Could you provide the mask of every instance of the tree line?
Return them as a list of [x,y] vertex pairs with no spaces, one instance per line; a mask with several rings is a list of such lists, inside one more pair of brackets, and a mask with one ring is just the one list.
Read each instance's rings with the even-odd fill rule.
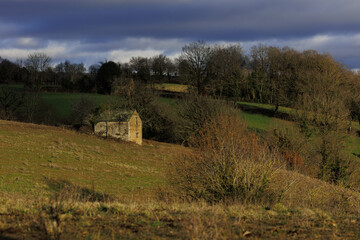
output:
[[112,94],[120,88],[125,87],[132,81],[148,84],[169,82],[186,84],[192,86],[193,91],[200,95],[216,97],[229,100],[237,100],[271,104],[275,106],[275,112],[280,106],[308,108],[306,110],[314,111],[314,101],[329,101],[315,104],[331,107],[328,111],[335,111],[335,105],[348,110],[352,119],[360,121],[360,74],[352,71],[340,63],[336,62],[330,54],[322,54],[312,50],[300,51],[287,47],[282,48],[260,44],[253,46],[247,55],[240,44],[220,45],[209,45],[202,41],[196,41],[184,46],[179,57],[174,60],[161,54],[150,58],[140,56],[131,58],[128,63],[116,63],[112,61],[107,61],[94,64],[86,69],[84,63],[72,63],[67,60],[54,65],[50,56],[43,53],[32,53],[25,59],[14,62],[0,58],[0,84],[9,83],[21,83],[28,89],[34,91],[57,91],[90,92],[104,94]]

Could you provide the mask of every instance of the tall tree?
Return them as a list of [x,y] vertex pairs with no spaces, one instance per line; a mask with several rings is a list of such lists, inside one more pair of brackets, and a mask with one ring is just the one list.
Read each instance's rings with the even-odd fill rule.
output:
[[265,101],[264,100],[265,91],[267,90],[266,85],[268,77],[268,68],[269,64],[268,57],[268,47],[262,44],[258,44],[260,45],[254,46],[251,49],[250,57],[251,55],[251,64],[253,72],[252,73],[250,77],[251,80],[253,84],[251,89],[252,93],[252,95],[251,93],[253,99],[257,99],[261,102]]
[[[69,62],[71,61],[66,60],[65,62],[62,62],[56,65],[55,70],[55,71],[58,75],[60,79],[60,83],[64,89],[68,89],[72,90],[76,87],[78,87],[80,79],[84,76],[86,69],[83,63],[78,64],[74,63]],[[81,90],[83,89],[79,89],[77,90]]]
[[216,45],[211,50],[208,65],[208,69],[211,80],[211,88],[214,94],[233,98],[234,97],[240,97],[242,89],[244,85],[245,78],[246,72],[245,68],[246,62],[246,58],[243,53],[241,46],[239,45],[222,46]]
[[329,182],[338,183],[344,180],[346,176],[346,170],[348,166],[348,160],[345,151],[345,135],[350,118],[350,112],[346,104],[346,98],[350,93],[350,88],[348,72],[344,67],[336,62],[330,55],[322,54],[314,52],[306,52],[306,61],[303,63],[310,65],[301,72],[301,80],[298,82],[300,91],[297,101],[298,119],[301,127],[304,129],[304,123],[316,127],[318,142],[314,143],[320,158],[319,169],[320,167],[319,177]]
[[151,64],[149,59],[145,57],[132,57],[130,60],[130,65],[132,69],[136,79],[141,81],[145,83],[152,83],[151,78],[151,74],[150,72],[151,68]]
[[35,90],[39,90],[44,82],[46,77],[46,70],[51,67],[51,63],[52,61],[51,57],[44,53],[36,52],[35,53],[29,54],[25,62],[26,69],[30,72],[30,78],[28,84],[29,88],[34,88]]
[[181,55],[178,60],[180,67],[180,74],[185,75],[189,82],[197,88],[198,94],[202,94],[205,93],[205,87],[209,80],[207,71],[208,69],[208,62],[210,55],[210,47],[203,41],[199,41],[197,42],[193,42],[183,47]]
[[170,59],[167,57],[161,54],[151,58],[151,68],[153,72],[155,79],[158,82],[163,82],[166,75],[169,76],[169,75],[172,70],[173,65]]
[[110,94],[112,90],[112,86],[115,80],[121,76],[121,70],[120,65],[115,63],[111,61],[108,61],[110,62],[103,63],[99,69],[97,73],[96,81],[96,85],[98,93],[105,94]]

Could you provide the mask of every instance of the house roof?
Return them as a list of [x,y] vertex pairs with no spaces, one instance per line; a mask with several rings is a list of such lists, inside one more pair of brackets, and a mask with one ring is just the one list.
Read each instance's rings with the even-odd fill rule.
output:
[[135,111],[137,110],[127,110],[115,111],[111,111],[107,110],[100,114],[98,122],[128,122],[133,114],[138,112]]

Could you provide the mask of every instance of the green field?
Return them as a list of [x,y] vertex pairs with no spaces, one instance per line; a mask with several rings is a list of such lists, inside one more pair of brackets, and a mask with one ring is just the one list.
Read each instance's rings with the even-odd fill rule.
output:
[[[271,110],[275,110],[275,106],[268,104],[257,103],[245,102],[237,102],[241,105],[251,106],[264,109]],[[292,111],[292,109],[290,108],[279,106],[278,112],[286,113],[290,114]]]
[[61,118],[65,118],[69,117],[72,107],[73,104],[77,102],[82,98],[86,98],[92,100],[96,104],[100,105],[98,104],[106,103],[111,101],[112,97],[108,95],[104,95],[87,93],[41,93],[42,98],[49,106],[54,107]]
[[[241,106],[245,106],[247,108],[253,108],[261,110],[261,109],[273,111],[275,110],[275,107],[273,105],[267,104],[256,103],[244,102],[239,102],[237,103]],[[280,106],[277,112],[289,115],[293,114],[294,110],[295,109]],[[360,131],[360,124],[357,122],[352,120],[351,125],[354,130],[356,130]]]

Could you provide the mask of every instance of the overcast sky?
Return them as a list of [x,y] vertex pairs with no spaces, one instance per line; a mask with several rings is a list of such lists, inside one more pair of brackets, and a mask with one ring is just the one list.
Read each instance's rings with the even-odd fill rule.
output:
[[351,68],[360,68],[360,0],[354,0],[196,0],[192,1],[188,0],[0,0],[0,57],[12,60],[23,58],[35,51],[44,52],[51,56],[55,62],[67,60],[78,63],[83,61],[87,66],[100,61],[109,60],[125,62],[132,56],[150,57],[159,54],[175,57],[181,52],[181,47],[192,41],[203,40],[210,44],[219,43],[240,43],[247,52],[253,44],[263,43],[269,46],[287,46],[300,50],[313,49],[322,53],[327,52],[332,54],[336,59]]

